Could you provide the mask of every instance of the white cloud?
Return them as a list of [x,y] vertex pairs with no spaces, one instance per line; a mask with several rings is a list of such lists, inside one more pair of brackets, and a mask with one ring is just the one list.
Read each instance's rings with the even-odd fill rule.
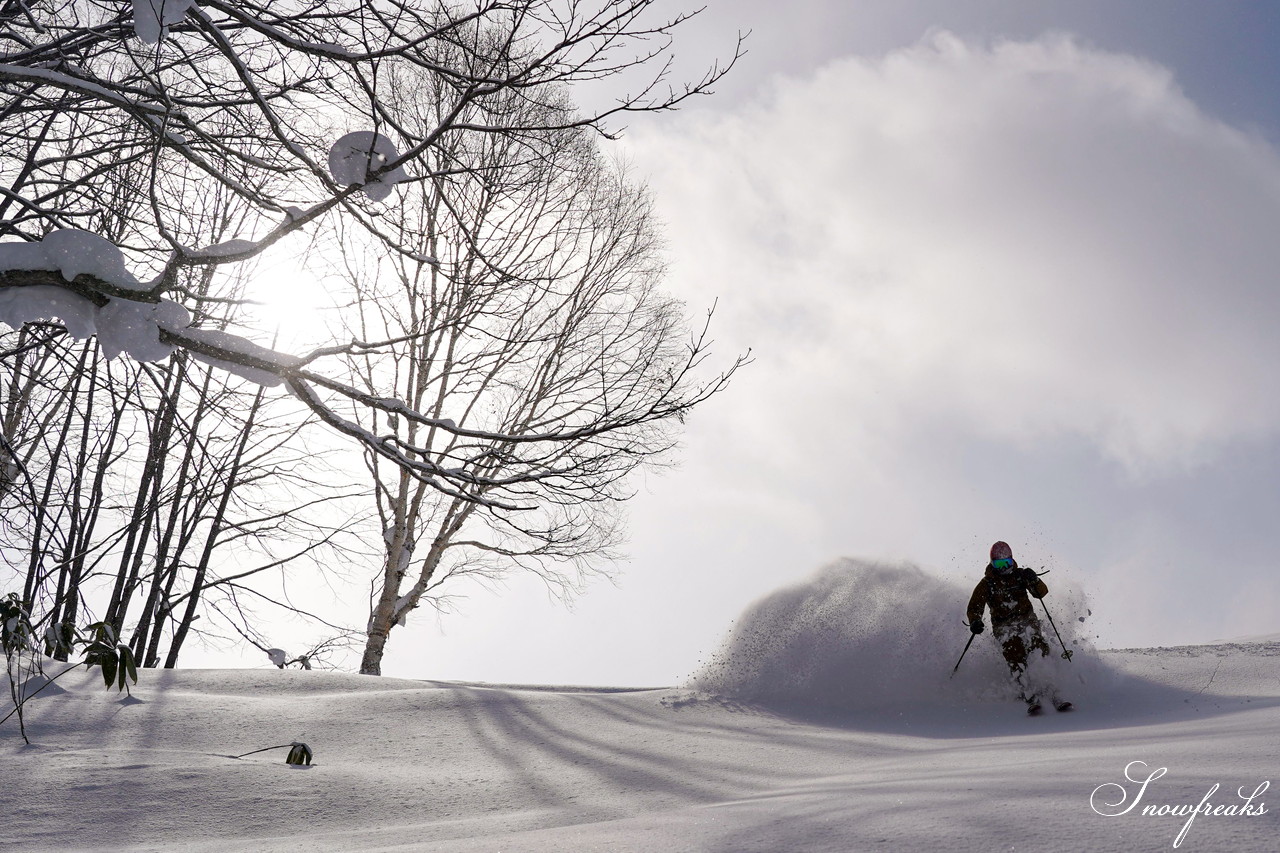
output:
[[1280,401],[1265,390],[1280,355],[1280,292],[1273,285],[1280,247],[1269,231],[1280,218],[1280,159],[1264,141],[1215,121],[1182,95],[1164,68],[1129,57],[1089,50],[1063,36],[980,48],[944,33],[879,60],[849,59],[831,64],[811,78],[781,81],[766,100],[736,115],[702,114],[681,129],[633,135],[634,155],[651,178],[666,217],[682,291],[723,297],[720,336],[755,345],[763,359],[753,380],[792,418],[895,431],[903,420],[941,420],[984,439],[1026,442],[1061,435],[1082,435],[1135,470],[1164,470],[1202,459],[1225,441],[1271,435],[1280,424]]

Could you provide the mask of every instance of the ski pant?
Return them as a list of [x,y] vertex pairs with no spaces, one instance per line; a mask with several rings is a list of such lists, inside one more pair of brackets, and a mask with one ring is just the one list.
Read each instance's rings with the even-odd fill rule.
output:
[[1039,622],[1033,616],[1031,620],[992,626],[993,634],[999,643],[1004,657],[1015,680],[1019,680],[1026,669],[1030,652],[1036,650],[1040,651],[1042,656],[1050,655],[1050,647],[1041,632]]

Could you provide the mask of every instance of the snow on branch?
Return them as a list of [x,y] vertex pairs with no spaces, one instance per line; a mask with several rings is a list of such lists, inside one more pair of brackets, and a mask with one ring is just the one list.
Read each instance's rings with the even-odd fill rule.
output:
[[196,0],[133,0],[133,10],[135,31],[139,39],[148,44],[157,44],[170,26],[181,21],[190,9],[196,5]]
[[[239,336],[197,327],[178,297],[193,305],[235,301],[209,292],[221,270],[260,256],[287,237],[339,214],[389,256],[441,268],[428,239],[392,228],[398,192],[408,198],[437,178],[482,174],[484,165],[448,159],[462,138],[515,143],[557,129],[600,126],[611,114],[669,109],[712,85],[727,69],[718,65],[683,89],[666,87],[671,31],[685,16],[661,19],[656,0],[481,0],[468,4],[352,0],[282,5],[263,0],[139,0],[106,4],[59,0],[52,3],[11,3],[0,48],[0,90],[6,117],[0,131],[0,321],[10,326],[56,321],[77,339],[96,336],[105,355],[160,361],[177,350],[265,386],[284,386],[326,423],[449,495],[508,509],[522,503],[516,484],[554,480],[572,442],[608,442],[609,433],[680,415],[725,380],[630,406],[597,394],[538,418],[515,418],[498,433],[465,428],[466,412],[432,418],[391,396],[364,392],[322,374],[315,366],[321,358],[374,351],[376,345],[359,342],[319,349],[306,358],[273,351]],[[632,93],[594,112],[543,110],[536,120],[511,103],[559,103],[565,89],[619,75]],[[468,457],[440,454],[409,434],[379,436],[338,415],[336,406],[446,432]],[[119,246],[77,226],[110,235],[152,264],[151,277],[136,278]],[[436,100],[429,111],[406,112],[397,87],[417,87]],[[477,475],[476,458],[508,471],[503,477]],[[676,381],[701,358],[694,348]]]
[[[356,439],[375,452],[410,471],[415,476],[452,497],[512,510],[520,508],[511,502],[484,498],[481,487],[489,486],[473,477],[420,459],[411,459],[390,444],[338,415],[316,393],[308,380],[324,378],[300,369],[303,359],[266,348],[235,334],[191,327],[191,316],[183,306],[166,299],[150,301],[142,291],[126,297],[117,292],[118,283],[99,279],[91,273],[78,273],[73,280],[65,279],[47,253],[39,254],[42,244],[0,244],[0,279],[0,322],[17,329],[29,322],[61,321],[73,337],[84,339],[95,335],[108,359],[126,353],[144,363],[163,360],[181,346],[199,360],[263,386],[287,385],[324,423]],[[453,422],[441,418],[435,423],[446,430]],[[35,261],[28,269],[13,268],[13,264],[25,265]],[[344,388],[340,384],[325,381],[326,386]],[[350,396],[361,396],[353,389],[346,389]],[[403,411],[391,400],[384,403]],[[116,294],[107,296],[105,288]]]
[[95,335],[108,359],[125,353],[144,363],[165,359],[180,347],[201,361],[268,388],[284,385],[327,426],[356,439],[364,448],[402,468],[445,495],[498,509],[513,510],[528,508],[519,501],[498,497],[494,491],[564,476],[557,452],[533,453],[523,465],[502,475],[486,476],[461,465],[449,466],[433,460],[425,448],[414,446],[394,436],[379,436],[341,415],[316,392],[322,388],[365,407],[497,447],[536,444],[562,445],[672,414],[662,409],[632,413],[619,419],[604,418],[564,430],[517,434],[463,428],[447,417],[427,417],[396,399],[372,395],[308,369],[311,360],[266,348],[236,334],[194,327],[188,310],[174,301],[153,296],[125,271],[117,247],[86,232],[55,232],[40,243],[0,243],[0,322],[17,329],[26,323],[61,321],[71,336],[82,339]]
[[328,165],[335,183],[341,186],[360,185],[366,196],[374,201],[381,201],[389,196],[395,183],[408,179],[403,166],[386,167],[402,158],[395,144],[385,136],[371,131],[356,131],[344,135],[331,147],[328,157]]

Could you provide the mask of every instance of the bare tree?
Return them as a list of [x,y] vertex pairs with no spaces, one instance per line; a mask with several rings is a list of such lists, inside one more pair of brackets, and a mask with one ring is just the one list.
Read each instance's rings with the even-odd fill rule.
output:
[[[687,17],[657,18],[653,0],[546,0],[259,2],[168,0],[163,9],[130,0],[0,0],[0,322],[29,329],[6,363],[43,338],[96,336],[108,356],[124,351],[140,362],[163,361],[174,353],[290,392],[316,419],[359,443],[376,472],[394,465],[396,484],[380,490],[386,515],[431,514],[412,529],[432,533],[407,588],[408,564],[390,551],[374,613],[365,669],[373,672],[391,626],[446,576],[523,564],[568,589],[574,575],[548,569],[554,559],[584,567],[616,542],[610,506],[624,496],[626,473],[661,456],[687,412],[723,387],[736,365],[707,380],[694,379],[709,345],[704,333],[686,337],[680,306],[659,295],[649,213],[641,194],[601,158],[592,141],[612,136],[626,115],[667,110],[710,88],[737,58],[686,84],[668,85],[672,35]],[[406,323],[366,321],[357,338],[300,355],[281,353],[217,326],[218,308],[241,300],[233,271],[264,255],[297,252],[286,238],[340,232],[416,286],[436,289],[425,314]],[[210,580],[196,567],[187,598],[169,588],[177,570],[120,560],[117,610],[141,594],[143,613],[132,642],[144,656],[158,656],[157,624],[193,607]],[[187,547],[181,515],[153,516],[166,480],[158,469],[123,535],[157,543],[167,555]],[[164,453],[179,415],[160,386],[160,404],[149,412],[154,453]],[[574,110],[565,93],[599,83],[624,93],[600,110]],[[11,488],[20,458],[7,446],[0,455],[0,488]],[[410,78],[431,93],[428,109],[396,90]],[[422,367],[404,368],[406,352],[430,359]],[[353,360],[361,366],[359,383],[340,371]],[[419,371],[412,384],[399,383],[401,370]],[[224,215],[199,215],[212,202]]]
[[[726,70],[715,66],[701,80],[672,89],[664,80],[672,33],[684,18],[653,20],[653,0],[602,0],[588,4],[558,0],[482,0],[467,7],[441,2],[236,3],[171,0],[162,19],[152,20],[147,3],[77,0],[32,5],[15,0],[1,5],[0,82],[9,215],[0,231],[31,240],[45,231],[90,222],[103,201],[93,189],[107,173],[142,170],[147,202],[114,256],[109,248],[51,234],[41,256],[33,251],[0,253],[0,291],[50,287],[79,299],[85,327],[122,312],[160,340],[141,346],[133,334],[123,343],[135,356],[158,359],[175,347],[263,382],[283,383],[323,421],[436,488],[465,500],[502,501],[487,495],[497,483],[458,476],[336,414],[335,397],[448,431],[450,420],[426,418],[385,395],[360,392],[312,368],[324,356],[380,349],[382,341],[358,341],[295,358],[197,327],[170,300],[206,300],[189,286],[191,276],[251,259],[338,208],[390,255],[423,259],[423,246],[401,243],[380,227],[378,201],[391,195],[393,182],[431,180],[442,167],[427,156],[457,135],[509,137],[574,126],[608,134],[612,116],[669,109],[710,87]],[[190,200],[216,186],[232,192],[244,209],[245,235],[232,240],[178,239]],[[536,104],[560,98],[560,87],[634,75],[635,92],[592,114],[547,109],[529,126],[526,113],[509,109],[512,96]],[[383,80],[392,67],[408,67],[433,80],[445,99],[432,125],[412,125],[386,106]],[[459,437],[548,444],[578,440],[580,426],[502,435],[456,433]],[[29,297],[0,304],[0,315],[19,323],[40,312]],[[73,256],[98,253],[96,269],[68,263],[68,242]],[[88,126],[72,132],[63,115]],[[54,180],[45,175],[51,161],[59,163]],[[671,414],[661,409],[645,416],[652,421]],[[43,313],[68,309],[56,300]],[[336,137],[354,126],[358,136]]]
[[[303,422],[295,401],[265,398],[261,385],[246,393],[225,371],[196,363],[183,350],[161,365],[108,360],[93,341],[74,345],[59,325],[26,325],[12,336],[0,335],[0,363],[13,370],[0,372],[0,436],[8,473],[0,492],[0,549],[9,565],[22,567],[20,606],[45,633],[45,653],[64,660],[75,628],[83,621],[101,618],[117,638],[128,638],[134,659],[146,666],[173,665],[196,620],[208,615],[199,632],[209,636],[249,617],[255,603],[296,608],[262,595],[260,579],[284,574],[288,564],[335,551],[335,531],[321,530],[306,516],[342,494],[323,480],[331,474],[296,441]],[[216,191],[191,202],[178,237],[204,229],[220,235],[237,226],[240,213],[230,192]],[[125,188],[101,194],[115,206],[98,214],[99,228],[119,239],[112,227],[128,228],[143,197]],[[202,327],[224,330],[237,312],[236,299],[198,301]],[[197,297],[207,295],[214,279],[210,269],[187,280]],[[249,270],[241,264],[238,276],[222,278],[223,292],[238,293]],[[231,590],[237,606],[219,609]],[[277,485],[275,494],[264,488],[266,479]],[[297,500],[280,500],[284,487]],[[104,187],[123,176],[104,176]],[[12,583],[0,572],[0,588]]]
[[[305,563],[312,584],[322,576],[323,558],[341,554],[342,531],[332,528],[323,508],[343,499],[343,488],[319,453],[301,442],[297,405],[265,400],[261,385],[247,390],[227,384],[225,373],[178,356],[161,367],[106,361],[92,342],[73,345],[63,337],[63,346],[25,346],[25,357],[41,359],[41,364],[0,374],[0,397],[10,404],[2,446],[12,451],[18,471],[13,487],[0,496],[0,562],[13,570],[0,572],[0,587],[20,592],[19,604],[43,633],[45,654],[64,661],[75,626],[100,619],[130,645],[140,665],[173,665],[195,621],[205,615],[204,632],[230,631],[259,605],[301,611],[269,595],[260,579],[283,579],[289,567]],[[8,336],[18,341],[31,336],[29,329]]]
[[[685,412],[723,387],[734,367],[708,384],[693,378],[705,348],[704,334],[690,334],[681,304],[658,291],[663,271],[655,225],[646,193],[598,149],[596,136],[582,128],[556,126],[571,104],[546,96],[540,104],[509,95],[504,111],[530,130],[518,136],[458,136],[433,151],[432,180],[409,189],[385,226],[397,243],[424,245],[432,260],[380,255],[349,234],[341,256],[354,293],[349,332],[358,339],[384,339],[397,342],[375,356],[352,354],[353,384],[372,394],[391,386],[398,400],[427,420],[355,409],[351,419],[416,462],[451,471],[454,478],[472,484],[467,497],[430,489],[402,466],[388,466],[382,454],[367,453],[386,552],[371,608],[362,672],[377,674],[390,631],[448,580],[469,574],[493,578],[515,569],[534,571],[563,597],[575,592],[587,572],[605,570],[621,539],[617,507],[627,497],[626,476],[640,465],[657,463],[672,446]],[[447,100],[408,77],[393,102],[407,119],[430,123]],[[515,441],[509,435],[560,434],[556,442]]]

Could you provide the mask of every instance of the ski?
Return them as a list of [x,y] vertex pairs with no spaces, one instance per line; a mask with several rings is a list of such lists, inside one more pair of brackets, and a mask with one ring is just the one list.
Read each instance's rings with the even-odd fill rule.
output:
[[1069,701],[1062,700],[1064,701],[1055,701],[1054,706],[1056,711],[1061,712],[1069,711],[1073,709],[1073,704]]
[[1027,704],[1027,715],[1037,715],[1041,713],[1042,707],[1037,697],[1033,697],[1026,700]]

